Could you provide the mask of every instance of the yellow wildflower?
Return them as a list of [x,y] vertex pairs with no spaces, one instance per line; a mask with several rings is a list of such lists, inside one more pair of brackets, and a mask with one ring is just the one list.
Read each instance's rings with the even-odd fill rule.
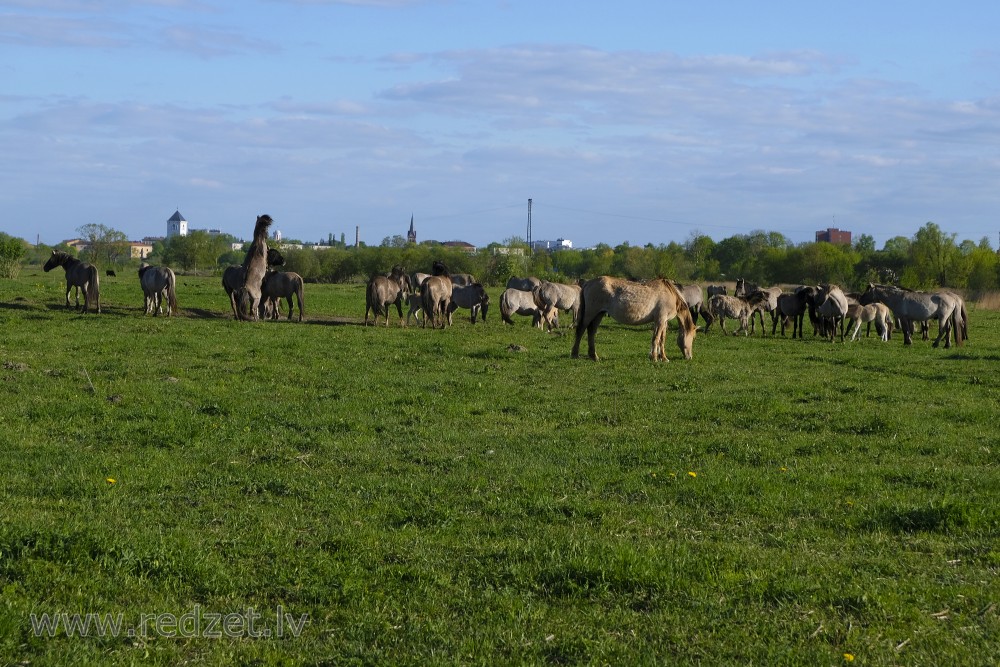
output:
[[691,477],[696,477],[697,475],[697,473],[692,471],[689,471],[688,474]]
[[108,484],[115,484],[117,480],[113,478],[109,477],[105,479]]

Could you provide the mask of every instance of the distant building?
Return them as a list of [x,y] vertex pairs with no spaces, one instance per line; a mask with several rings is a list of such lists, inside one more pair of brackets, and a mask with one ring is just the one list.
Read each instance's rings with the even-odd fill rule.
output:
[[852,232],[834,228],[828,228],[825,230],[815,232],[816,242],[826,242],[836,244],[842,244],[851,245],[852,241]]
[[76,250],[78,253],[84,250],[88,247],[88,243],[86,241],[79,239],[70,239],[68,240],[64,240],[62,244],[70,247]]
[[462,241],[449,241],[442,243],[442,246],[453,249],[464,251],[471,254],[476,252],[477,248],[472,244]]
[[572,249],[573,245],[571,240],[559,238],[554,241],[541,240],[532,242],[531,246],[533,250],[551,250]]
[[411,219],[409,229],[407,233],[407,242],[413,244],[417,244],[417,236],[416,231],[414,225],[414,219],[411,213]]
[[136,241],[129,241],[130,253],[130,258],[135,259],[147,259],[152,254],[153,250],[152,244]]
[[188,233],[188,223],[180,213],[178,209],[167,221],[167,239],[176,236],[186,236]]

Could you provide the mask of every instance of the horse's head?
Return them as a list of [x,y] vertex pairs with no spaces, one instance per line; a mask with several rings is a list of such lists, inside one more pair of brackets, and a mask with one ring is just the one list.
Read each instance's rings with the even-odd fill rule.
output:
[[282,254],[275,248],[269,248],[267,252],[267,266],[281,266],[285,264],[285,260]]
[[690,317],[685,319],[678,318],[679,329],[677,340],[677,344],[684,358],[688,360],[693,359],[693,344],[698,328]]
[[52,250],[52,254],[43,267],[43,271],[47,272],[54,268],[63,264],[68,256],[64,252]]

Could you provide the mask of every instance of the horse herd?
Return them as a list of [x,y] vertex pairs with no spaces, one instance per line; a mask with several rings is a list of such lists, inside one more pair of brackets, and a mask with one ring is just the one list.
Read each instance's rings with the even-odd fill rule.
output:
[[[625,325],[652,324],[651,360],[667,360],[664,344],[669,320],[678,319],[677,344],[684,358],[690,360],[696,331],[708,332],[715,321],[726,335],[725,320],[736,319],[740,326],[733,334],[754,334],[758,320],[765,335],[764,312],[771,314],[772,335],[791,326],[792,338],[803,338],[805,317],[809,317],[814,334],[835,340],[839,328],[841,342],[849,328],[851,340],[856,340],[862,324],[874,325],[878,336],[887,341],[895,328],[902,331],[905,345],[911,345],[916,323],[927,340],[929,320],[938,320],[938,335],[932,346],[937,347],[943,338],[947,349],[953,337],[958,346],[968,337],[968,314],[962,297],[950,291],[920,292],[891,286],[870,284],[863,294],[847,294],[837,285],[802,285],[786,293],[778,287],[760,288],[738,279],[734,295],[728,295],[726,286],[708,285],[706,300],[700,285],[683,285],[664,279],[639,282],[604,276],[572,285],[531,278],[511,277],[500,299],[501,320],[512,325],[514,315],[531,317],[533,326],[550,331],[559,326],[559,313],[569,313],[576,332],[571,356],[577,357],[584,332],[588,334],[588,355],[596,361],[595,334],[605,315]],[[390,307],[394,305],[403,324],[403,305],[407,305],[406,325],[413,316],[425,327],[450,326],[453,314],[459,308],[470,310],[470,322],[485,321],[491,300],[484,287],[468,274],[451,274],[444,263],[434,262],[431,274],[409,274],[399,265],[388,273],[373,275],[366,285],[365,326],[371,313],[375,324],[382,315],[387,327]],[[278,250],[267,248],[267,229],[273,221],[268,215],[257,216],[253,241],[242,265],[227,268],[221,280],[236,320],[278,319],[280,299],[288,300],[288,319],[293,319],[293,297],[298,307],[298,321],[303,317],[303,280],[297,273],[274,270],[285,262]],[[43,268],[47,272],[60,265],[66,274],[66,307],[70,306],[70,292],[76,288],[76,307],[80,309],[80,291],[85,295],[82,312],[101,311],[97,268],[61,251],[54,251]],[[168,315],[177,312],[176,277],[168,267],[143,266],[138,270],[146,314],[160,314],[165,300]]]
[[[512,315],[531,316],[533,326],[550,330],[558,326],[559,312],[570,313],[576,333],[571,355],[577,358],[584,331],[588,334],[588,356],[597,359],[594,341],[597,329],[605,314],[624,324],[652,324],[653,332],[650,359],[667,360],[663,343],[669,319],[678,319],[677,345],[685,358],[691,358],[693,341],[696,331],[708,332],[715,321],[726,335],[726,319],[736,319],[740,326],[733,334],[754,334],[758,320],[765,335],[764,312],[771,315],[771,335],[775,335],[780,325],[782,337],[790,327],[794,338],[804,338],[807,315],[814,333],[834,341],[839,330],[841,343],[848,334],[855,341],[863,324],[869,336],[872,324],[881,340],[889,340],[894,330],[902,331],[905,345],[911,345],[915,325],[919,323],[924,340],[928,339],[928,321],[938,320],[938,335],[932,346],[937,347],[943,338],[947,349],[953,337],[958,346],[968,338],[968,314],[962,297],[950,291],[922,292],[871,283],[864,293],[845,293],[837,284],[801,285],[785,293],[780,287],[762,288],[739,279],[732,296],[724,285],[708,285],[706,301],[700,285],[682,285],[665,279],[637,282],[604,276],[575,284],[561,284],[530,277],[511,277],[500,299],[502,321],[513,324]],[[432,274],[409,274],[399,265],[386,275],[373,276],[366,291],[365,325],[371,311],[375,324],[382,314],[388,327],[390,306],[395,305],[402,325],[404,303],[410,306],[405,322],[424,313],[422,326],[444,327],[452,323],[452,313],[459,308],[471,309],[471,323],[477,322],[477,312],[485,322],[490,296],[469,274],[450,275],[443,264],[435,263]],[[704,318],[704,326],[698,327],[698,317]]]

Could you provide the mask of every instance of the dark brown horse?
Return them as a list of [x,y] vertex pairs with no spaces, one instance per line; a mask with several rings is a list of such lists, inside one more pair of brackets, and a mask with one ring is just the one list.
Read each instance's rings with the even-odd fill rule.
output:
[[80,307],[79,298],[81,287],[84,293],[84,304],[81,312],[87,313],[93,299],[97,314],[101,312],[99,292],[99,274],[96,267],[61,251],[54,251],[43,267],[45,273],[60,265],[64,270],[66,281],[66,306],[71,307],[69,292],[76,287],[76,308]]

